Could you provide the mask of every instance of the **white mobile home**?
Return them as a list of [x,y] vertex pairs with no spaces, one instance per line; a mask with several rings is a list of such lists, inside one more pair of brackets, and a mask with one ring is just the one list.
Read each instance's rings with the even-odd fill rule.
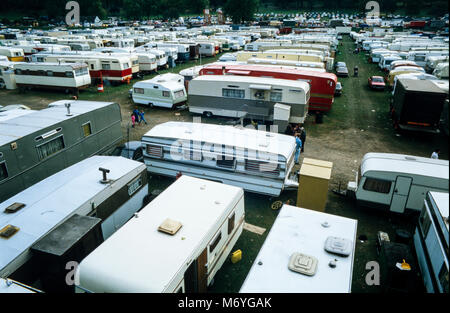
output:
[[449,291],[449,230],[449,194],[438,192],[428,192],[426,197],[416,230],[414,236],[414,245],[425,287],[428,293],[448,293]]
[[290,110],[289,123],[303,123],[307,115],[309,105],[310,91],[310,87],[308,83],[303,81],[296,81],[280,79],[258,77],[225,75],[202,75],[190,81],[189,86],[189,111],[192,113],[203,114],[207,116],[214,116],[212,115],[240,118],[251,118],[261,120],[273,121],[274,117],[274,104],[281,103],[290,106]]
[[449,186],[449,161],[413,156],[397,154],[379,153],[367,153],[363,158],[356,178],[356,182],[349,182],[348,190],[355,192],[357,202],[365,206],[373,207],[388,208],[391,212],[402,213],[407,209],[421,211],[426,192],[431,191],[448,192]]
[[[207,288],[233,248],[242,231],[244,222],[244,191],[240,188],[183,175],[144,208],[132,219],[84,259],[77,268],[76,276],[79,280],[77,292],[108,292],[121,293],[138,292],[153,293],[206,292]],[[172,234],[164,233],[164,223],[168,218],[179,225]]]
[[[0,204],[0,229],[8,226],[18,228],[16,233],[0,240],[0,277],[21,277],[30,272],[38,272],[30,248],[44,236],[75,214],[100,218],[103,238],[107,238],[123,225],[139,209],[143,206],[144,197],[148,194],[147,175],[145,165],[139,162],[120,157],[102,156],[93,156],[69,167],[37,183]],[[108,171],[105,181],[100,168]]]
[[170,108],[184,104],[187,100],[187,93],[185,88],[183,76],[170,73],[159,75],[151,79],[137,82],[133,86],[131,95],[134,102],[138,104],[144,104],[152,107],[154,106]]
[[275,133],[246,128],[240,129],[236,127],[199,123],[167,122],[154,127],[141,138],[144,152],[144,161],[149,172],[166,176],[174,177],[180,172],[191,176],[208,179],[243,188],[247,191],[274,196],[278,196],[282,190],[290,188],[298,189],[298,183],[292,170],[294,165],[295,141],[294,137]]
[[84,63],[48,63],[39,62],[37,63],[21,63],[14,66],[14,70],[16,83],[19,89],[23,90],[27,88],[61,89],[66,91],[66,93],[71,92],[78,94],[79,90],[89,87],[91,83],[91,79],[88,67],[88,65]]
[[[284,205],[281,209],[250,270],[241,288],[239,293],[351,293],[353,267],[357,228],[357,220],[310,210],[288,205]],[[330,247],[340,248],[334,251]],[[330,263],[334,261],[334,266]]]

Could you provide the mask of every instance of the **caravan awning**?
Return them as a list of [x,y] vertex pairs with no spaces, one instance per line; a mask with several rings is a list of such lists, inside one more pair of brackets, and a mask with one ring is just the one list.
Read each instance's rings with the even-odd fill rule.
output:
[[252,84],[248,87],[252,89],[265,90],[271,90],[272,86],[268,85],[260,85],[256,84]]

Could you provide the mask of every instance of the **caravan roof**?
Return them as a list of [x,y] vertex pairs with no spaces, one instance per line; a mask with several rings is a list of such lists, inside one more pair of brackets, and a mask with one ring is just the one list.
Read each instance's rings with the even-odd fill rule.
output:
[[361,164],[361,173],[363,176],[366,172],[373,171],[380,171],[398,173],[404,173],[416,175],[435,177],[449,180],[449,160],[442,160],[406,155],[400,154],[378,153],[367,153],[363,158]]
[[1,106],[0,109],[0,123],[4,122],[4,121],[12,119],[35,112],[34,110],[26,110],[18,108],[17,108],[10,110],[1,110]]
[[[228,208],[233,207],[243,196],[243,189],[236,187],[183,175],[140,211],[137,218],[133,218],[84,259],[79,266],[81,287],[97,292],[95,285],[100,285],[101,291],[108,292],[163,292],[180,271],[190,263],[196,252],[207,244],[207,240],[212,237],[217,230],[217,224],[228,212]],[[160,232],[157,228],[168,218],[179,222],[183,225],[175,235],[171,235]]]
[[400,78],[398,82],[401,82],[405,89],[406,90],[411,91],[422,92],[426,92],[443,93],[442,89],[438,87],[434,84],[428,80]]
[[[248,274],[240,290],[241,293],[316,293],[346,293],[351,291],[353,266],[357,226],[356,220],[288,205],[283,205]],[[316,275],[308,276],[291,271],[288,267],[289,257],[296,252],[315,257],[318,261]],[[326,239],[330,236],[340,237],[352,241],[350,255],[346,257],[337,256],[326,252],[324,248]],[[338,260],[336,268],[332,268],[327,264],[334,259]],[[328,223],[329,227],[321,226],[324,222]]]
[[42,129],[74,117],[74,116],[83,114],[112,104],[111,102],[79,101],[71,100],[63,101],[58,101],[58,103],[62,102],[71,104],[70,111],[72,116],[67,116],[67,110],[64,106],[60,105],[37,111],[35,111],[19,118],[9,119],[0,123],[0,146],[30,134],[40,129]]
[[245,128],[238,128],[230,126],[200,123],[176,122],[167,122],[155,126],[142,137],[172,138],[173,139],[190,140],[235,147],[242,149],[246,148],[251,150],[283,155],[288,160],[295,146],[295,141],[294,137],[276,133],[268,132]]
[[[26,189],[0,204],[0,229],[9,224],[20,228],[20,230],[10,238],[6,240],[0,240],[0,274],[6,266],[29,248],[36,241],[73,214],[78,209],[84,205],[90,210],[86,214],[92,209],[90,200],[99,193],[110,188],[111,184],[101,184],[101,176],[100,167],[109,169],[108,178],[115,182],[128,173],[145,165],[139,162],[120,157],[102,156],[93,156],[63,170]],[[14,213],[4,213],[5,208],[16,202],[25,204],[25,207]]]
[[296,88],[300,88],[304,89],[306,94],[309,90],[309,85],[307,82],[290,80],[282,79],[269,78],[248,76],[242,76],[228,75],[224,77],[223,75],[203,75],[194,79],[198,81],[200,80],[209,81],[225,82],[224,81],[231,83],[235,82],[236,83],[247,83],[261,85],[272,85],[279,86]]

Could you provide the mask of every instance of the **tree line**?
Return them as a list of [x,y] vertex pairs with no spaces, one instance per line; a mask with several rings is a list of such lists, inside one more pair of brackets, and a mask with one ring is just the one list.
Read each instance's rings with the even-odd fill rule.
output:
[[[349,11],[365,12],[365,4],[370,0],[77,0],[80,6],[81,17],[94,17],[105,18],[110,15],[130,19],[174,18],[187,15],[201,15],[204,8],[216,9],[221,7],[227,16],[231,16],[234,22],[241,22],[251,20],[254,13],[262,11],[267,12],[271,10],[302,11],[306,10]],[[8,12],[13,12],[32,17],[46,16],[51,18],[63,17],[68,11],[64,8],[68,0],[2,0],[0,16]],[[448,12],[448,4],[446,0],[427,0],[423,1],[411,0],[376,0],[380,5],[380,13],[385,14],[399,12],[410,15],[419,14],[442,15]]]

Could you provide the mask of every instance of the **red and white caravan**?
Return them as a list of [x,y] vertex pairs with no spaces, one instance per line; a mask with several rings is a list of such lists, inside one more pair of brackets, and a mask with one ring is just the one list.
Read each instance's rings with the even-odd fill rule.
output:
[[71,63],[86,63],[89,68],[89,72],[93,82],[100,80],[108,80],[115,83],[122,82],[129,82],[132,78],[132,62],[129,57],[123,56],[112,56],[101,54],[43,54],[39,53],[32,56],[32,61],[37,62]]
[[337,78],[335,74],[303,70],[285,66],[253,65],[249,64],[245,65],[224,65],[217,63],[208,65],[200,70],[199,75],[234,75],[260,77],[304,81],[310,84],[310,93],[309,111],[313,111],[325,112],[330,111],[334,100],[334,94],[337,82]]

